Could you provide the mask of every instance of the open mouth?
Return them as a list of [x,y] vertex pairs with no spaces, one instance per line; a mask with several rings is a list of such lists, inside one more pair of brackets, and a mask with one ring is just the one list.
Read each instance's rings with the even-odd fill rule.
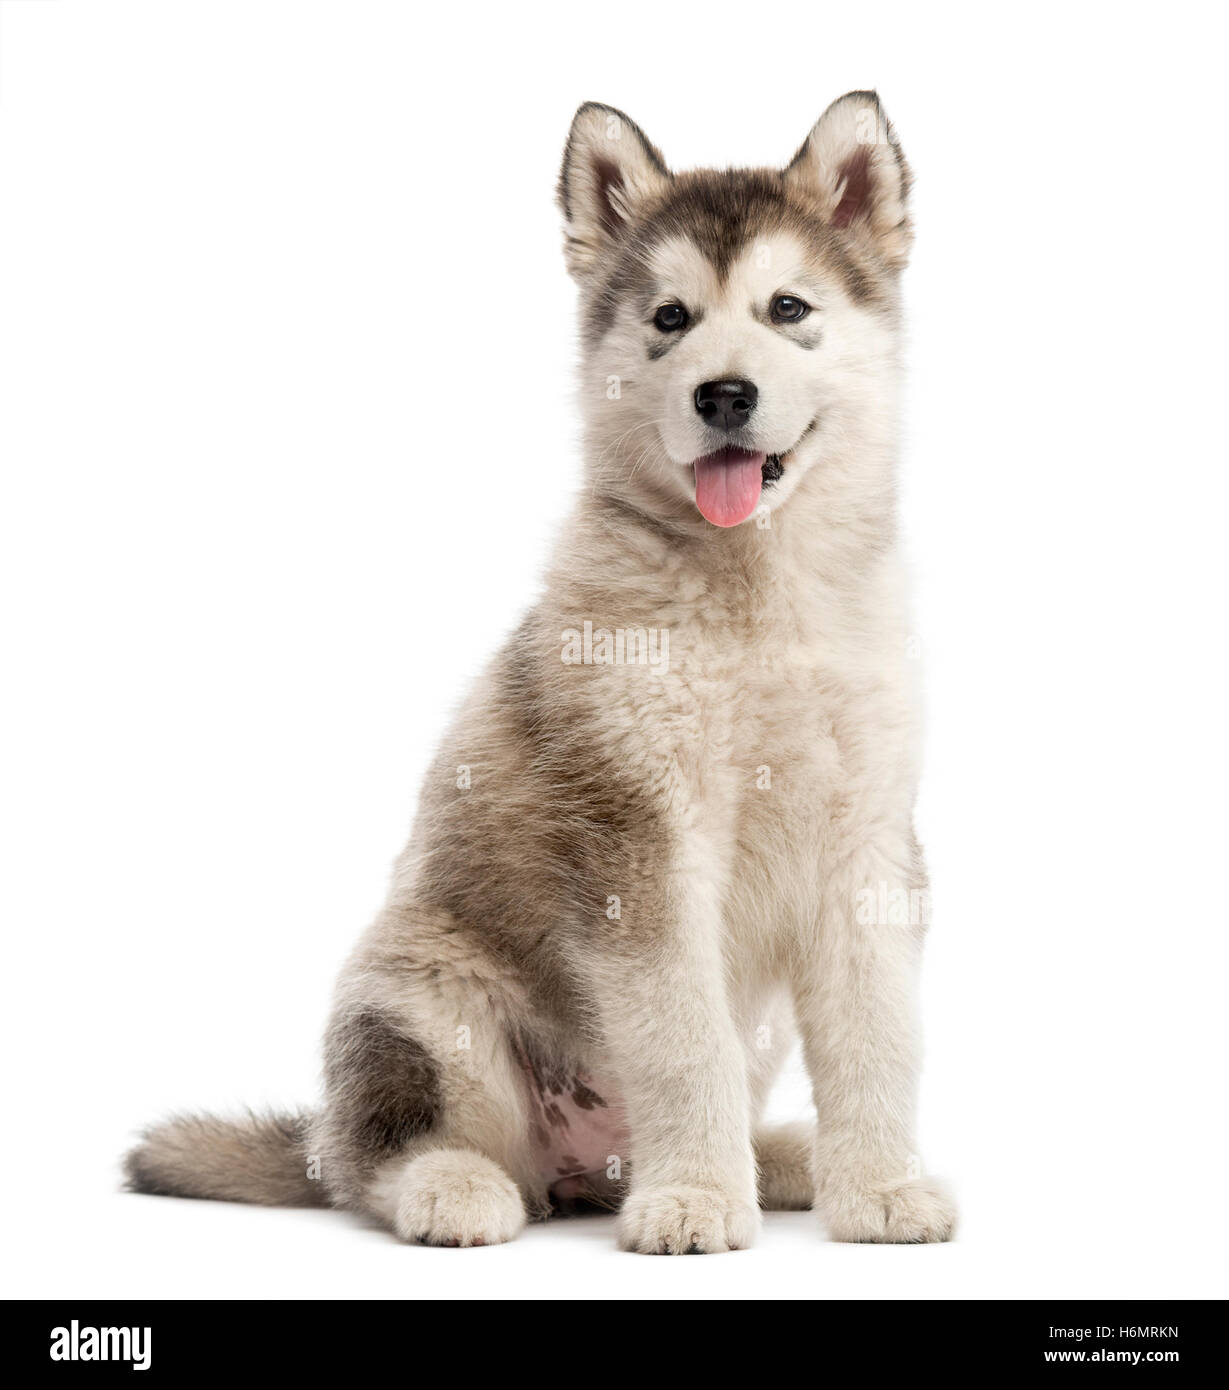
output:
[[816,424],[813,420],[791,449],[782,454],[769,454],[733,447],[727,447],[696,459],[693,464],[695,475],[695,502],[701,513],[710,523],[722,527],[732,527],[746,520],[758,504],[763,487],[774,483],[783,476],[785,461],[811,432]]

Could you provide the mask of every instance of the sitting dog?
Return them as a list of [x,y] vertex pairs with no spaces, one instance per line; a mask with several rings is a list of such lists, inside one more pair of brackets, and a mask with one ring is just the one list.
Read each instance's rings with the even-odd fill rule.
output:
[[[580,286],[587,485],[552,559],[544,596],[489,667],[442,743],[384,908],[343,969],[325,1042],[323,1103],[310,1114],[230,1120],[184,1117],[152,1129],[126,1161],[133,1190],[277,1204],[328,1204],[370,1214],[403,1240],[468,1247],[510,1240],[531,1219],[578,1200],[619,1207],[619,1243],[641,1253],[719,1252],[749,1245],[765,1208],[816,1208],[833,1239],[864,1242],[946,1241],[955,1216],[944,1190],[921,1175],[913,1128],[918,1059],[915,988],[926,918],[924,865],[911,822],[917,771],[910,653],[894,518],[900,274],[910,249],[909,171],[875,93],[853,92],[830,106],[786,168],[673,173],[639,127],[616,109],[588,103],[575,114],[559,183],[568,267]],[[797,1036],[811,1079],[818,1122],[766,1128],[759,1119],[772,1079]]]

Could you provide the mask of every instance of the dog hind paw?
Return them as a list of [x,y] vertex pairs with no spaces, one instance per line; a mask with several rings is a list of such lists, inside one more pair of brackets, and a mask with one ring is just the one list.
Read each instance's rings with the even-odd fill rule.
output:
[[500,1166],[483,1155],[465,1150],[434,1150],[412,1159],[400,1176],[394,1223],[396,1233],[402,1240],[437,1246],[471,1247],[503,1243],[515,1237],[526,1224],[524,1203],[516,1185]]

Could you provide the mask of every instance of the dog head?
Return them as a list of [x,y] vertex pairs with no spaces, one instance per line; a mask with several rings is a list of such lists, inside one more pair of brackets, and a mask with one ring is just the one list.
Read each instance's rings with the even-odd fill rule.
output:
[[895,360],[897,281],[909,250],[908,169],[876,94],[856,91],[830,105],[785,169],[672,172],[639,127],[615,108],[586,103],[574,117],[559,184],[568,266],[582,288],[583,383],[594,482],[599,488],[654,514],[697,515],[720,527],[738,526],[759,510],[780,507],[808,473],[889,427]]

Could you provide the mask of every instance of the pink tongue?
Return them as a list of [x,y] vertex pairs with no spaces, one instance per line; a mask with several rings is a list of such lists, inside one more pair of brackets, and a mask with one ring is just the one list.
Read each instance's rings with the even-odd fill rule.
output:
[[762,470],[767,455],[730,448],[694,460],[696,485],[695,498],[698,509],[709,522],[722,527],[732,527],[746,520],[751,514],[759,499],[762,486]]

